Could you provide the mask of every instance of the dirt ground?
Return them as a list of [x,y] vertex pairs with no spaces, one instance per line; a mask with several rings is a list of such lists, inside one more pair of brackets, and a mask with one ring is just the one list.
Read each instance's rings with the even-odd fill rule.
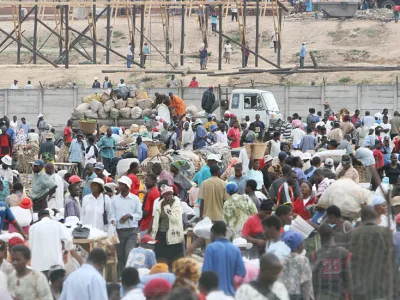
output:
[[[282,47],[281,67],[293,67],[297,62],[302,41],[307,42],[307,51],[313,51],[319,64],[336,66],[349,65],[400,65],[398,50],[400,42],[394,38],[397,34],[400,25],[393,22],[386,23],[379,21],[348,19],[343,20],[283,20]],[[14,79],[18,79],[21,87],[30,79],[34,86],[39,86],[39,80],[44,87],[60,88],[74,82],[83,87],[90,87],[96,75],[101,80],[107,74],[102,74],[102,70],[111,70],[126,69],[126,64],[123,59],[112,53],[111,58],[111,65],[105,65],[105,52],[103,48],[97,46],[97,61],[104,65],[88,65],[85,58],[72,51],[70,57],[70,68],[66,70],[62,64],[57,69],[38,58],[38,65],[28,64],[33,54],[24,49],[21,56],[24,64],[16,66],[16,47],[14,42],[0,54],[0,68],[6,76],[0,76],[0,88],[8,88]],[[260,84],[279,84],[300,85],[321,84],[324,77],[328,84],[385,83],[394,83],[399,72],[343,72],[333,73],[296,74],[284,77],[268,74],[230,75],[211,77],[203,74],[195,75],[201,86],[246,84],[252,80]],[[185,66],[193,70],[199,70],[198,49],[201,42],[201,34],[194,14],[186,22],[185,52],[191,54],[185,57]],[[145,86],[160,87],[165,86],[169,75],[159,74],[129,73],[107,73],[114,83],[123,77],[127,83],[141,84]],[[111,22],[114,30],[112,42],[113,49],[123,54],[127,52],[129,36],[126,17],[120,17]],[[274,26],[274,17],[262,17],[261,22],[260,55],[276,62],[276,54],[269,47],[269,39]],[[156,47],[165,52],[162,25],[158,17],[153,15],[145,31]],[[179,65],[180,35],[180,16],[171,17],[172,51],[179,54],[171,57],[172,64]],[[218,63],[218,36],[214,36],[209,33],[209,51],[211,55],[208,62],[208,69],[217,71]],[[58,39],[52,35],[40,51],[51,60],[56,60],[58,53]],[[233,45],[233,54],[230,65],[223,63],[222,72],[236,72],[241,66],[241,50]],[[155,49],[151,49],[152,55],[146,65],[147,69],[162,69],[169,68]],[[255,17],[247,17],[247,28],[246,37],[250,48],[255,49]],[[238,24],[230,20],[229,15],[224,33],[239,41]],[[100,42],[105,43],[105,27],[106,21],[104,17],[97,22],[97,37]],[[22,28],[27,39],[24,43],[32,42],[33,20],[23,22]],[[74,20],[71,26],[82,31],[88,24],[86,20]],[[40,27],[39,48],[50,33],[43,27]],[[0,27],[9,32],[13,29],[13,21],[0,21]],[[80,48],[84,47],[91,57],[92,43],[82,38]],[[182,76],[178,75],[177,79],[182,80],[184,86],[188,85],[193,75]],[[259,67],[269,69],[274,67],[259,59]],[[249,57],[249,68],[254,68],[254,56]],[[46,23],[51,27],[55,28],[55,22],[47,19]],[[305,63],[311,65],[311,60],[308,55]],[[4,39],[5,35],[0,33],[0,40]],[[135,36],[139,43],[139,34]],[[139,69],[136,65],[132,69]]]

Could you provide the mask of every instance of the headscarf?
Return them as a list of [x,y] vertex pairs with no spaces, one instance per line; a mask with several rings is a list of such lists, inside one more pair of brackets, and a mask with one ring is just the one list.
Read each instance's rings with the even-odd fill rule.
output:
[[173,162],[170,164],[176,168],[176,169],[180,170],[182,166],[183,167],[184,166],[186,162],[183,160],[178,160]]
[[144,286],[143,293],[146,298],[164,296],[168,295],[172,287],[170,283],[165,279],[160,278],[156,278],[151,280]]
[[168,185],[172,186],[174,183],[174,179],[171,173],[165,170],[164,170],[160,173],[159,180],[162,181],[164,180],[168,182]]
[[169,272],[168,265],[164,263],[158,263],[152,267],[149,274],[151,275],[161,273],[167,273]]
[[205,43],[202,43],[199,49],[199,51],[203,51],[205,47]]
[[379,205],[385,203],[385,199],[382,196],[378,195],[374,195],[372,198],[372,206],[374,207]]
[[189,257],[185,257],[177,260],[173,263],[172,270],[176,277],[177,278],[184,278],[189,279],[192,283],[197,283],[200,277],[201,271],[200,273],[200,268],[199,263],[194,259]]
[[21,245],[19,244],[24,245],[24,240],[19,237],[15,236],[13,237],[8,240],[8,244],[13,247],[14,246],[19,245]]
[[304,239],[303,235],[297,232],[291,230],[284,233],[281,238],[291,250],[291,251],[295,251],[300,245],[302,242],[303,244]]

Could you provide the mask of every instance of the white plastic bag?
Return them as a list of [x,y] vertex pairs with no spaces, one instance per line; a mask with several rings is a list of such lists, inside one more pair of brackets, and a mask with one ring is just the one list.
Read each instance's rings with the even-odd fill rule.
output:
[[204,218],[204,219],[197,223],[193,229],[194,234],[199,237],[202,238],[207,239],[211,239],[211,228],[213,225],[212,221],[207,217]]
[[108,227],[108,238],[112,244],[118,244],[120,243],[116,229],[117,228],[113,225],[111,223]]

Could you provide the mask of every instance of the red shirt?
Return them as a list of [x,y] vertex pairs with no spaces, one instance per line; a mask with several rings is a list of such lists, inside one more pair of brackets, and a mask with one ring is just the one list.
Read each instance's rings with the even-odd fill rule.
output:
[[356,125],[356,123],[359,119],[360,121],[360,118],[354,115],[350,117],[350,121],[354,124],[352,125]]
[[194,88],[194,87],[198,87],[199,86],[197,81],[191,81],[189,85],[189,87]]
[[143,203],[144,203],[143,212],[147,210],[147,216],[142,218],[140,227],[140,231],[143,231],[148,229],[150,225],[152,218],[153,209],[154,201],[158,198],[160,197],[160,193],[157,187],[153,187],[148,193],[145,197]]
[[233,138],[237,139],[233,141],[232,142],[230,146],[232,148],[239,148],[240,146],[240,130],[237,128],[235,128],[233,127],[229,129],[227,136],[229,138]]
[[64,129],[65,142],[72,142],[72,128],[70,126],[66,126]]
[[257,213],[254,215],[248,218],[243,227],[241,235],[244,236],[254,236],[257,234],[263,233],[263,229],[261,221]]
[[297,198],[293,204],[293,213],[295,213],[301,216],[304,220],[308,220],[311,219],[310,211],[306,208],[309,206],[314,204],[317,199],[315,196],[313,198],[312,196],[306,204],[306,206],[304,206],[304,202],[302,198],[301,197]]
[[384,164],[384,157],[382,152],[380,151],[382,150],[374,149],[373,152],[374,157],[376,160],[378,164],[376,167],[379,168],[383,166]]
[[126,175],[131,179],[132,183],[131,187],[130,192],[131,193],[135,195],[138,195],[138,192],[140,188],[140,181],[138,177],[134,174],[131,173],[131,174]]

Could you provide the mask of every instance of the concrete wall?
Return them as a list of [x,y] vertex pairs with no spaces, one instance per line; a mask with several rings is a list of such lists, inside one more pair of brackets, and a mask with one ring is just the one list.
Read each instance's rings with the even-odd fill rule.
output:
[[[317,111],[322,109],[322,104],[327,100],[335,110],[345,107],[352,111],[358,108],[362,111],[362,115],[367,109],[373,113],[388,108],[391,114],[399,108],[399,94],[397,85],[356,85],[352,86],[259,86],[253,88],[267,90],[273,93],[281,110],[285,116],[296,112],[303,116],[307,116],[309,107],[314,107]],[[0,115],[6,115],[10,118],[15,115],[20,119],[23,115],[31,125],[36,125],[37,115],[43,113],[47,121],[58,129],[64,127],[72,112],[74,107],[81,103],[83,97],[96,92],[101,93],[102,89],[80,89],[42,90],[14,90],[2,89],[0,93]],[[200,110],[202,94],[206,88],[152,88],[146,90],[151,97],[157,92],[166,94],[172,92],[182,97],[188,105],[194,105]],[[232,91],[233,87],[223,87],[220,91],[216,89],[217,98],[226,99],[228,94]],[[219,108],[216,113],[220,113]]]

